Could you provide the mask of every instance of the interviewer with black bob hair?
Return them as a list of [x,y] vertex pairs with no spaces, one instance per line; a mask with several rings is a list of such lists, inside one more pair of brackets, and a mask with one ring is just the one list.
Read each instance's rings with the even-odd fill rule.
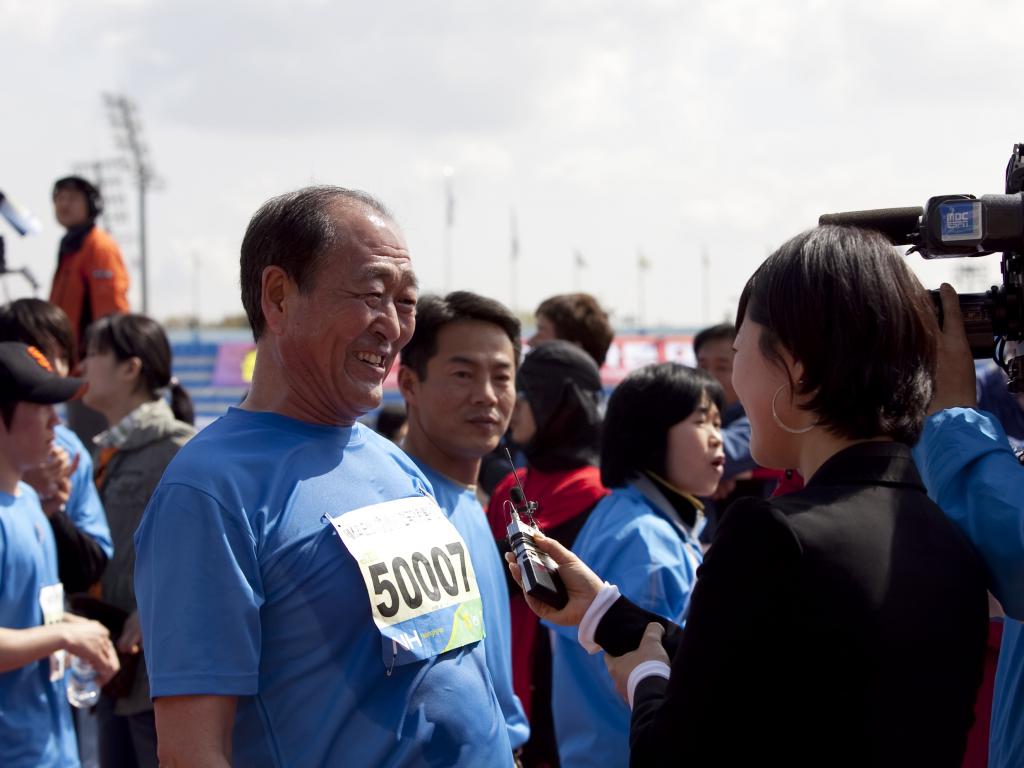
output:
[[927,495],[911,456],[932,392],[937,324],[926,293],[900,257],[881,235],[854,229],[822,226],[791,239],[766,260],[747,283],[739,305],[733,383],[751,421],[751,454],[762,467],[799,470],[807,482],[803,491],[769,500],[743,499],[730,506],[699,572],[683,629],[633,605],[555,540],[540,537],[537,544],[559,562],[571,599],[559,612],[533,600],[530,607],[553,624],[579,625],[579,640],[589,651],[604,648],[611,677],[631,705],[630,759],[632,765],[699,765],[960,766],[981,676],[987,629],[986,573],[979,557]]

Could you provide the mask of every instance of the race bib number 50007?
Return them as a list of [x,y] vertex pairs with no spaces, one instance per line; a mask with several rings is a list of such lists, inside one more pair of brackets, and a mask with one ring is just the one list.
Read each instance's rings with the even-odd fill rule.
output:
[[418,496],[378,504],[354,510],[330,519],[345,546],[358,563],[368,595],[374,621],[383,638],[383,660],[388,668],[422,660],[483,639],[484,633],[481,598],[470,556],[462,537],[430,496]]

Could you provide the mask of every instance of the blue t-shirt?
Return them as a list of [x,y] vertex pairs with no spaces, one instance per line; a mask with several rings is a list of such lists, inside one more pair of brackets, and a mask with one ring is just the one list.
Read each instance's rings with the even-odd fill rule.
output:
[[529,739],[529,727],[521,703],[513,691],[511,665],[511,626],[508,589],[505,574],[505,564],[496,546],[484,511],[476,497],[475,491],[458,484],[412,456],[414,461],[430,482],[437,502],[463,537],[470,552],[483,602],[487,663],[508,731],[511,745],[515,750]]
[[93,463],[90,453],[75,433],[63,424],[58,424],[55,428],[55,442],[68,453],[71,461],[76,455],[80,458],[78,465],[71,477],[71,490],[65,512],[75,527],[92,538],[104,552],[108,559],[113,557],[113,548],[111,536],[104,509],[93,480]]
[[[671,510],[669,503],[649,480],[638,481],[647,492],[632,484],[615,490],[596,505],[573,544],[573,551],[603,579],[617,586],[622,594],[639,606],[682,624],[702,557],[699,542]],[[552,705],[560,762],[566,768],[582,766],[628,766],[631,710],[617,692],[600,653],[591,655],[578,644],[576,627],[552,627]]]
[[1018,768],[1024,764],[1024,631],[1020,622],[1024,619],[1024,495],[1021,491],[1024,471],[1011,451],[1007,437],[999,421],[986,412],[967,408],[945,409],[927,418],[920,440],[914,450],[914,456],[930,496],[971,542],[988,567],[991,582],[990,589],[1011,618],[1005,621],[996,677],[990,729],[989,764],[993,768]]
[[511,747],[487,668],[484,644],[477,642],[422,661],[387,668],[361,571],[326,517],[387,501],[431,492],[429,484],[409,458],[390,442],[358,424],[348,428],[313,425],[275,414],[232,409],[186,444],[169,465],[137,530],[135,582],[152,697],[200,694],[239,696],[233,739],[233,762],[244,766],[427,765],[469,766],[511,763]]
[[[49,656],[22,667],[0,674],[0,764],[6,768],[79,767],[76,740],[63,680],[51,682]],[[43,625],[43,615],[39,594],[42,588],[58,583],[56,547],[50,525],[42,511],[35,491],[25,483],[19,483],[17,497],[0,492],[0,626],[11,629],[25,629]]]

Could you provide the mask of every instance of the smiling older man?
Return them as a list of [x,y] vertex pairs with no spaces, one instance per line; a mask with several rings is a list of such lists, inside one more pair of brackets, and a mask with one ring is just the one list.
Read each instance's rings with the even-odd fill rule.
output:
[[381,402],[383,379],[415,329],[416,283],[405,241],[384,206],[366,194],[333,187],[313,187],[270,200],[253,216],[241,248],[242,297],[259,350],[250,393],[243,403],[202,432],[177,455],[153,497],[138,532],[136,582],[163,765],[321,766],[426,764],[460,766],[512,763],[508,736],[486,664],[480,593],[466,543],[434,501],[429,482],[400,449],[354,421]]

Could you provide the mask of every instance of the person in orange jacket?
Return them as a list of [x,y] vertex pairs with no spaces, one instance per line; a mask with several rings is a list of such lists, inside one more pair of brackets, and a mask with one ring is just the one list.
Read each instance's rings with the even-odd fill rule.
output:
[[52,284],[50,301],[63,309],[72,322],[79,359],[81,355],[80,346],[85,330],[92,321],[109,314],[128,311],[128,277],[119,247],[110,235],[96,226],[95,220],[102,211],[103,202],[98,189],[81,176],[67,176],[54,184],[53,197],[56,219],[67,231],[60,244],[57,269]]
[[[64,311],[72,322],[75,349],[71,352],[72,367],[82,358],[85,329],[95,320],[108,314],[129,312],[127,295],[129,280],[119,247],[110,234],[97,227],[95,221],[102,211],[103,203],[99,190],[90,182],[79,176],[67,176],[56,181],[52,192],[56,219],[67,231],[60,243],[57,268],[54,276],[49,300]],[[91,446],[90,438],[107,427],[102,417],[78,402],[67,408],[67,418],[69,425],[87,446]]]

